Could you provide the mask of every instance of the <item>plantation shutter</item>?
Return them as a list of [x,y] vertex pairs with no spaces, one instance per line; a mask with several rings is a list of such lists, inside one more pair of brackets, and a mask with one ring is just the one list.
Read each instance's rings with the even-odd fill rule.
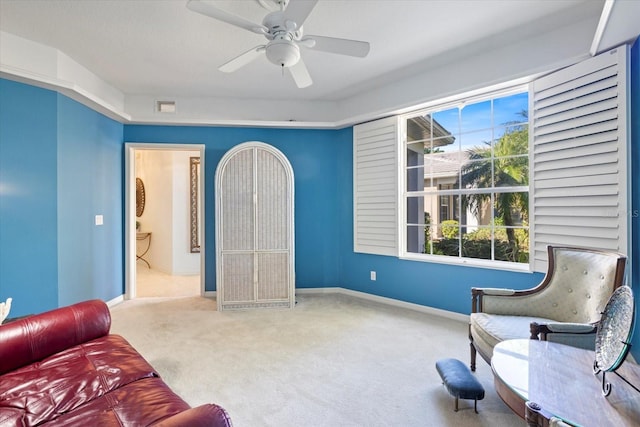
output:
[[629,145],[627,131],[627,62],[628,48],[623,46],[539,79],[533,83],[530,108],[533,140],[532,207],[532,251],[535,271],[547,271],[547,245],[571,245],[617,251],[628,255],[628,211],[630,207],[630,192],[627,184],[629,167],[628,160]]
[[383,119],[355,126],[353,147],[354,157],[354,252],[398,256],[398,186],[400,137],[398,116]]

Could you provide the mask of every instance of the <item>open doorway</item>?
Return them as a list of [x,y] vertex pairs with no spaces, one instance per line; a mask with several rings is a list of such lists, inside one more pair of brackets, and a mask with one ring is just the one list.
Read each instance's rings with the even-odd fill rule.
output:
[[204,295],[204,194],[204,145],[193,145],[126,143],[125,148],[125,298],[130,299],[141,297],[178,297]]

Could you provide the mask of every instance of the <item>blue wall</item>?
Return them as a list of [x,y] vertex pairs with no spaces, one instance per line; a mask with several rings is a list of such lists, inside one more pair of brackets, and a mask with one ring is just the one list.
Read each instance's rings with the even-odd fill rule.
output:
[[[58,98],[58,149],[57,153],[58,165],[58,304],[62,306],[88,299],[99,298],[107,301],[123,294],[123,211],[122,182],[123,158],[122,141],[123,125],[116,122],[60,94]],[[104,225],[95,226],[95,215],[103,215]]]
[[57,307],[57,279],[58,269],[57,246],[57,171],[56,150],[57,128],[56,109],[57,93],[5,80],[0,80],[0,300],[4,302],[7,297],[13,297],[11,315],[19,315],[31,312],[36,313]]
[[[11,317],[39,312],[91,298],[112,299],[123,294],[122,223],[122,125],[56,92],[6,80],[0,80],[0,300],[13,297]],[[99,228],[94,225],[94,214],[104,214],[105,225]]]
[[340,217],[336,194],[340,191],[352,191],[338,180],[339,167],[343,164],[336,154],[343,145],[351,146],[351,130],[313,130],[234,128],[126,125],[124,129],[124,141],[140,143],[185,143],[205,145],[205,222],[206,266],[205,289],[209,291],[215,290],[215,203],[214,192],[215,170],[222,156],[232,147],[245,141],[262,141],[279,149],[289,160],[294,171],[295,187],[295,230],[296,286],[300,288],[339,286],[338,266],[340,234],[331,230],[338,230]]

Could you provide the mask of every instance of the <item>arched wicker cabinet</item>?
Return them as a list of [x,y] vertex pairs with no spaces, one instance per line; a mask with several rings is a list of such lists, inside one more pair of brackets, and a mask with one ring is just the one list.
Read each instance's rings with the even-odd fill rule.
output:
[[246,142],[231,149],[221,159],[216,172],[216,281],[218,310],[258,308],[293,308],[295,301],[294,252],[294,186],[293,171],[287,158],[276,148],[261,142]]

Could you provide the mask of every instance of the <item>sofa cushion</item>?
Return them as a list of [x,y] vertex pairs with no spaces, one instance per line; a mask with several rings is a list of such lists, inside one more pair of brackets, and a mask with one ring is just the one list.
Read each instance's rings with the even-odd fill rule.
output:
[[[64,414],[77,409],[113,391],[144,378],[151,378],[159,376],[155,371],[124,338],[117,335],[107,335],[80,345],[74,346],[48,357],[43,360],[2,375],[0,383],[0,419],[14,419],[18,413],[25,425],[36,425],[54,420]],[[134,396],[130,396],[131,404],[135,405],[141,401]],[[184,408],[190,407],[182,402]]]
[[159,377],[149,377],[127,384],[96,398],[68,413],[62,415],[47,424],[49,426],[81,427],[94,426],[147,426],[182,412],[191,409],[189,405],[172,391]]

